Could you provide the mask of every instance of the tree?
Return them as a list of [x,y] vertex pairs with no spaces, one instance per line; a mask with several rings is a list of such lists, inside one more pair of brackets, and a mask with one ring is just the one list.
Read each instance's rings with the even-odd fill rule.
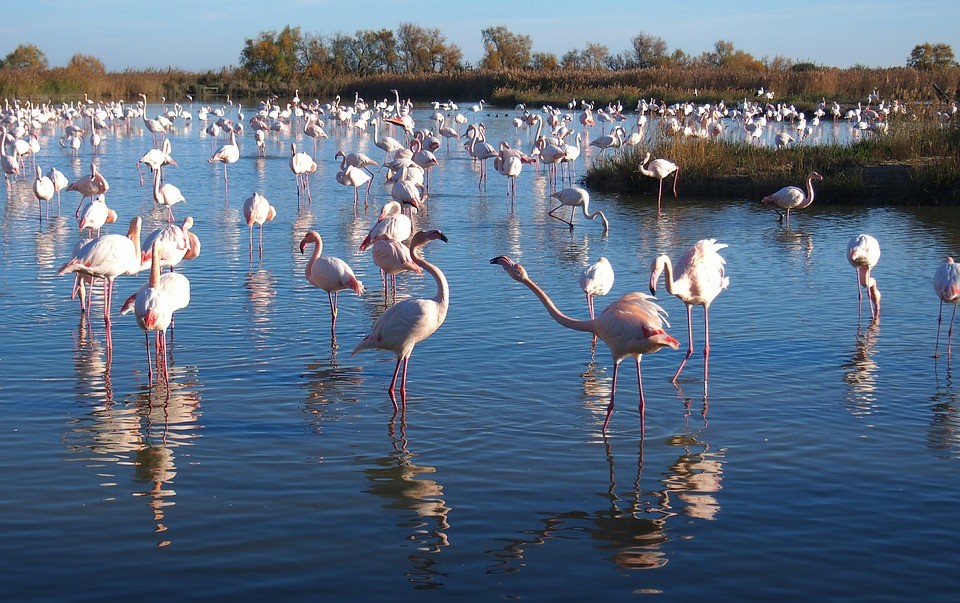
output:
[[485,53],[480,63],[481,68],[496,69],[513,69],[530,67],[532,56],[532,41],[529,35],[513,34],[504,25],[482,29],[481,34]]
[[100,60],[93,56],[77,53],[72,56],[66,68],[88,74],[102,74],[106,72],[104,65]]
[[608,47],[602,44],[594,43],[588,43],[581,54],[584,65],[587,69],[603,69],[609,67],[609,52]]
[[462,60],[462,51],[454,44],[447,44],[445,38],[438,28],[426,28],[410,23],[402,23],[397,30],[397,40],[398,60],[401,70],[411,73],[440,72],[451,70],[459,67]]
[[917,69],[926,70],[937,68],[956,66],[957,64],[952,48],[948,44],[942,43],[935,44],[925,43],[920,45],[915,46],[907,60],[907,66]]
[[667,44],[663,39],[657,36],[644,33],[642,31],[631,39],[632,55],[628,64],[635,67],[646,68],[657,66],[663,64],[666,58]]
[[532,56],[532,66],[535,70],[542,71],[551,71],[559,69],[560,64],[555,54],[552,53],[536,52]]
[[28,69],[45,70],[48,66],[48,61],[44,53],[35,44],[22,44],[17,47],[4,58],[2,62],[3,67],[18,69]]
[[748,53],[744,51],[736,49],[731,41],[720,40],[715,43],[713,52],[704,53],[700,58],[700,62],[706,66],[715,67],[736,68],[763,69],[763,64]]
[[304,44],[304,40],[299,27],[286,26],[281,32],[270,31],[260,33],[258,39],[246,39],[240,58],[241,67],[248,71],[254,76],[268,81],[289,82],[303,67],[302,57]]

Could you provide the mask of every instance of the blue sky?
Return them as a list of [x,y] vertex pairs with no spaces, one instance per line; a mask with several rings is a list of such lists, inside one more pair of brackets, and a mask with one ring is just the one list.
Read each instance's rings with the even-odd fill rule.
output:
[[647,0],[592,2],[582,0],[457,2],[288,0],[280,2],[229,0],[218,2],[99,0],[21,0],[5,3],[0,31],[0,58],[22,43],[35,43],[46,55],[51,66],[64,66],[75,53],[94,55],[110,70],[174,67],[194,71],[237,65],[245,40],[288,25],[299,26],[304,33],[353,35],[357,30],[395,29],[405,21],[439,30],[463,51],[466,60],[476,63],[482,55],[481,29],[503,25],[516,34],[531,35],[534,51],[561,54],[571,49],[581,49],[589,43],[603,43],[615,54],[627,49],[631,38],[641,31],[664,38],[670,52],[678,48],[693,56],[713,49],[715,41],[726,40],[757,58],[780,56],[832,66],[902,67],[914,46],[925,42],[949,44],[960,57],[960,6],[953,0],[846,2],[729,2],[705,1],[651,2]]

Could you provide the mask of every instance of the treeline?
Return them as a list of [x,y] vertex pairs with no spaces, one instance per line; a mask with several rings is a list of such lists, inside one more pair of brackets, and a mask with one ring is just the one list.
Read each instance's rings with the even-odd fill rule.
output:
[[0,93],[6,98],[58,101],[135,99],[142,92],[152,101],[184,101],[188,94],[198,100],[259,99],[268,96],[291,98],[297,90],[302,99],[329,99],[338,94],[347,99],[356,94],[369,101],[382,99],[391,88],[416,101],[485,99],[490,104],[512,107],[516,103],[564,105],[577,98],[602,103],[618,101],[628,108],[644,97],[672,102],[697,98],[703,102],[735,102],[762,89],[775,92],[775,101],[812,104],[823,98],[856,103],[876,89],[882,97],[911,101],[943,101],[956,98],[960,84],[960,70],[948,45],[927,43],[916,46],[903,67],[842,69],[792,61],[783,57],[757,59],[721,39],[712,50],[693,57],[680,50],[669,51],[664,39],[642,32],[630,39],[627,50],[614,54],[603,44],[593,44],[558,55],[533,52],[531,37],[515,33],[502,26],[481,30],[485,53],[477,66],[464,63],[459,47],[446,41],[441,31],[404,22],[395,31],[387,29],[359,31],[354,34],[304,34],[297,26],[263,33],[244,42],[239,66],[193,73],[174,68],[107,72],[98,58],[77,53],[65,67],[49,68],[43,51],[33,44],[20,45],[0,61]]

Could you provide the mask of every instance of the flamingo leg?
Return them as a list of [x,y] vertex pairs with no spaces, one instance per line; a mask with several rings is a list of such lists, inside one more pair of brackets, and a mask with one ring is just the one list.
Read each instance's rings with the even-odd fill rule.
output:
[[860,274],[860,270],[858,267],[857,272],[857,281],[858,303],[858,318],[862,317],[862,295],[861,282],[862,280]]
[[328,292],[328,299],[330,304],[332,320],[331,321],[331,333],[335,335],[335,327],[337,316],[338,311],[337,306],[337,292]]
[[149,338],[148,331],[144,331],[145,343],[145,347],[147,360],[148,372],[148,381],[152,383],[152,360],[150,356],[149,349]]
[[950,324],[948,331],[947,356],[949,361],[951,356],[952,342],[952,337],[954,321],[955,317],[956,317],[957,305],[954,305],[953,313],[952,314]]
[[251,263],[252,261],[252,223],[249,229],[249,256]]
[[662,191],[663,179],[661,178],[659,181],[658,202],[658,213],[659,215],[661,211]]
[[704,320],[705,342],[703,351],[704,359],[704,380],[705,390],[708,377],[708,366],[710,349],[709,334],[709,316],[708,314],[709,308],[706,304],[704,307]]
[[642,384],[641,367],[641,357],[639,354],[636,358],[636,364],[639,398],[639,404],[638,408],[640,421],[640,432],[642,437],[645,430],[645,401]]
[[[261,223],[259,230],[259,256],[262,261],[263,250],[262,235],[262,225]],[[252,230],[251,233],[252,235]],[[251,252],[252,254],[252,249]]]
[[395,411],[398,411],[400,407],[397,402],[395,394],[395,387],[401,367],[401,363],[403,360],[403,358],[398,357],[394,372],[392,378],[390,386],[388,388],[388,393],[393,404]]
[[935,358],[939,358],[939,343],[940,333],[942,322],[942,314],[943,302],[941,299],[939,310],[937,325],[937,332],[935,348],[935,352],[933,356]]
[[409,361],[409,356],[403,359],[403,368],[401,378],[402,379],[401,384],[400,390],[401,398],[401,404],[404,409],[406,408],[406,392],[407,376],[407,372]]
[[615,361],[613,369],[611,392],[610,398],[605,419],[601,429],[602,433],[606,433],[606,429],[614,409],[616,389],[619,361]]
[[689,345],[685,356],[673,377],[671,382],[675,383],[680,373],[683,369],[687,361],[692,355],[694,351],[693,340],[692,313],[692,304],[686,304],[688,328],[688,337]]
[[572,230],[573,227],[572,222],[569,222],[558,216],[553,212],[555,212],[563,207],[562,203],[552,210],[548,211],[548,215],[564,223],[569,225]]

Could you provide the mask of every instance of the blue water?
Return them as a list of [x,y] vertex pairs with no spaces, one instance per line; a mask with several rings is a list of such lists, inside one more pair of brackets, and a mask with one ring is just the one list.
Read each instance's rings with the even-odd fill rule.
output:
[[[0,216],[0,467],[4,486],[0,492],[0,596],[5,600],[407,600],[433,598],[580,601],[614,597],[735,601],[808,600],[880,601],[946,600],[956,589],[960,387],[947,356],[932,358],[938,305],[930,280],[942,257],[960,252],[960,211],[953,209],[835,207],[816,202],[783,225],[756,199],[701,199],[667,196],[658,218],[655,197],[592,194],[590,206],[606,213],[611,231],[579,216],[572,231],[551,217],[546,174],[524,165],[514,206],[506,195],[506,180],[491,168],[485,192],[477,188],[478,169],[460,148],[441,149],[419,228],[440,228],[450,243],[430,242],[424,253],[449,279],[452,300],[445,324],[411,356],[406,412],[396,416],[386,391],[396,360],[387,352],[350,353],[385,307],[376,266],[356,249],[390,193],[377,180],[367,206],[353,207],[353,190],[335,183],[337,149],[383,157],[367,133],[336,131],[319,145],[310,203],[298,209],[288,143],[312,152],[312,141],[294,128],[268,138],[266,158],[257,158],[249,127],[225,189],[221,165],[206,162],[217,146],[197,119],[170,133],[176,166],[164,172],[188,199],[173,212],[193,216],[203,253],[179,268],[192,282],[192,303],[178,314],[169,346],[170,387],[148,379],[143,335],[132,316],[118,316],[119,305],[147,276],[118,277],[109,357],[99,294],[88,319],[70,297],[71,277],[55,275],[78,238],[73,212],[80,195],[64,193],[60,214],[40,224],[29,178],[7,184]],[[617,274],[611,295],[597,300],[598,310],[626,291],[646,291],[653,257],[665,252],[675,259],[702,237],[721,241],[731,283],[712,305],[709,390],[703,380],[701,308],[694,309],[696,350],[676,386],[669,382],[687,346],[683,303],[658,291],[681,349],[644,356],[645,431],[640,433],[635,372],[629,359],[622,366],[615,410],[605,437],[600,432],[611,387],[612,363],[606,347],[554,323],[531,292],[488,262],[503,253],[520,262],[565,313],[587,316],[578,278],[581,268],[605,255]],[[106,200],[121,216],[107,231],[122,233],[135,214],[144,217],[144,236],[167,221],[137,177],[134,163],[153,143],[139,119],[107,133],[96,162],[112,186]],[[368,288],[363,296],[342,292],[334,342],[326,294],[306,283],[299,242],[309,228],[322,233],[325,253],[346,259]],[[874,273],[883,294],[881,318],[858,317],[855,272],[843,256],[847,240],[862,231],[879,239],[883,255]],[[60,127],[46,126],[37,162],[75,178],[88,172],[92,152],[86,144],[76,159],[58,146]],[[257,190],[278,208],[263,230],[265,256],[251,260],[241,203]],[[527,147],[529,134],[514,130],[507,111],[483,113],[490,141]],[[434,295],[432,278],[401,275],[399,297]],[[597,149],[588,148],[576,167],[580,174]],[[432,110],[417,110],[418,124],[428,124]]]

